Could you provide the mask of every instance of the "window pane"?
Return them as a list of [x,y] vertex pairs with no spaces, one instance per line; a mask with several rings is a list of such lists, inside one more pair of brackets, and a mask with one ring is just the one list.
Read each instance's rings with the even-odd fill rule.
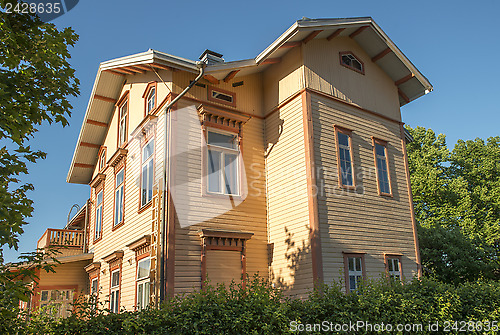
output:
[[142,168],[142,178],[141,185],[142,189],[141,196],[141,204],[144,205],[147,203],[147,189],[148,173],[148,169],[147,165],[144,165]]
[[337,132],[338,136],[339,143],[340,145],[349,146],[349,136],[343,133],[339,132]]
[[385,157],[385,147],[377,143],[375,144],[376,148],[376,152],[377,156],[381,156]]
[[137,279],[140,279],[145,278],[149,276],[150,266],[150,259],[148,258],[138,262],[137,277]]
[[393,260],[394,264],[394,269],[395,271],[399,271],[399,260],[397,259],[395,259]]
[[356,260],[356,271],[361,271],[362,269],[361,263],[361,259],[362,258],[358,257],[354,259]]
[[356,277],[354,276],[349,276],[349,287],[350,291],[352,291],[356,290]]
[[102,202],[103,195],[102,191],[98,193],[97,196],[97,205],[100,205]]
[[352,258],[348,258],[348,267],[349,271],[354,271],[354,259]]
[[138,283],[137,294],[137,299],[138,309],[142,309],[143,307],[143,285],[141,282],[139,285]]
[[208,131],[207,140],[207,144],[211,145],[215,145],[231,149],[237,149],[237,135],[232,135],[222,134],[214,132]]
[[124,170],[122,169],[116,176],[116,184],[117,186],[121,184],[122,182],[123,184],[124,176]]
[[238,172],[237,155],[233,154],[225,154],[225,181],[226,191],[225,189],[226,194],[238,194],[237,185]]
[[119,286],[119,282],[120,272],[118,271],[116,271],[112,273],[112,276],[111,287],[114,287]]
[[221,188],[221,171],[220,173],[221,165],[221,153],[217,151],[212,150],[208,150],[208,170],[207,168],[208,176],[208,191],[213,192],[220,193],[221,191],[220,186]]
[[41,296],[41,301],[47,301],[48,299],[48,291],[42,291]]
[[154,151],[154,139],[152,139],[148,144],[143,147],[142,161],[143,163],[146,162],[149,157],[151,157]]
[[150,160],[148,164],[148,171],[147,190],[147,202],[148,202],[152,199],[153,193],[153,160]]

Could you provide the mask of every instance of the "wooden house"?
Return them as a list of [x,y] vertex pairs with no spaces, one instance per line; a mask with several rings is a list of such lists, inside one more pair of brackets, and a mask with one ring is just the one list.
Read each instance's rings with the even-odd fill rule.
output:
[[420,274],[421,268],[409,177],[404,131],[400,107],[430,92],[433,88],[429,82],[370,17],[342,19],[303,19],[296,22],[261,53],[253,59],[225,62],[222,55],[207,49],[197,62],[153,50],[104,62],[99,67],[68,175],[68,183],[89,184],[88,221],[80,230],[85,242],[81,253],[93,256],[85,267],[90,292],[100,295],[113,311],[140,308],[171,296],[202,288],[206,279],[213,284],[236,282],[258,273],[293,296],[304,296],[319,282],[344,281],[346,291],[355,291],[363,278],[385,275],[397,278],[410,278]]

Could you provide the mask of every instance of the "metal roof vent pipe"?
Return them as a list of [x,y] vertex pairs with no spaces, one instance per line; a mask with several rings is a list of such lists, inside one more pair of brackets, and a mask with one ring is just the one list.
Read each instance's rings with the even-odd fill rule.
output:
[[200,60],[208,65],[213,65],[217,64],[224,63],[224,59],[222,57],[223,55],[213,51],[206,49],[201,55],[199,58]]

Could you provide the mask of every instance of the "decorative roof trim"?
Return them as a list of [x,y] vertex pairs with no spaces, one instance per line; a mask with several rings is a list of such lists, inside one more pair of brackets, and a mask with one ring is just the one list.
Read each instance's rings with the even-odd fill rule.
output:
[[246,240],[250,239],[254,234],[255,233],[238,231],[222,230],[207,229],[203,229],[199,231],[199,236],[202,238],[208,237],[223,238],[239,239]]
[[150,245],[151,241],[151,235],[145,235],[141,237],[132,242],[127,245],[126,246],[130,249],[134,251],[135,251],[143,247]]
[[110,159],[109,158],[108,164],[113,167],[114,167],[119,164],[122,159],[126,158],[128,151],[127,149],[120,148],[119,147]]
[[101,263],[99,262],[94,262],[84,267],[84,268],[87,273],[89,273],[93,271],[99,271],[101,267]]
[[98,173],[92,180],[89,184],[92,188],[96,188],[105,180],[106,176],[104,173]]
[[105,262],[110,263],[116,260],[122,259],[124,254],[125,253],[121,250],[117,250],[107,256],[106,256],[102,258]]

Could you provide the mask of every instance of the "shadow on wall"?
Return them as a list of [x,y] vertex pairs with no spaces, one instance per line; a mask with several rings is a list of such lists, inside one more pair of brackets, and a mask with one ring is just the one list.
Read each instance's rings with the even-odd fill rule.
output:
[[[287,267],[289,270],[289,276],[293,281],[288,281],[283,274],[282,269],[279,269],[279,274],[272,271],[270,273],[270,280],[276,288],[282,289],[285,294],[293,296],[298,294],[292,294],[297,277],[301,274],[306,267],[312,265],[307,261],[310,256],[311,248],[307,240],[302,240],[301,242],[297,243],[294,238],[294,234],[289,231],[287,227],[284,227],[286,237],[285,240],[286,245],[285,258],[287,262]],[[307,225],[305,229],[310,229]]]

